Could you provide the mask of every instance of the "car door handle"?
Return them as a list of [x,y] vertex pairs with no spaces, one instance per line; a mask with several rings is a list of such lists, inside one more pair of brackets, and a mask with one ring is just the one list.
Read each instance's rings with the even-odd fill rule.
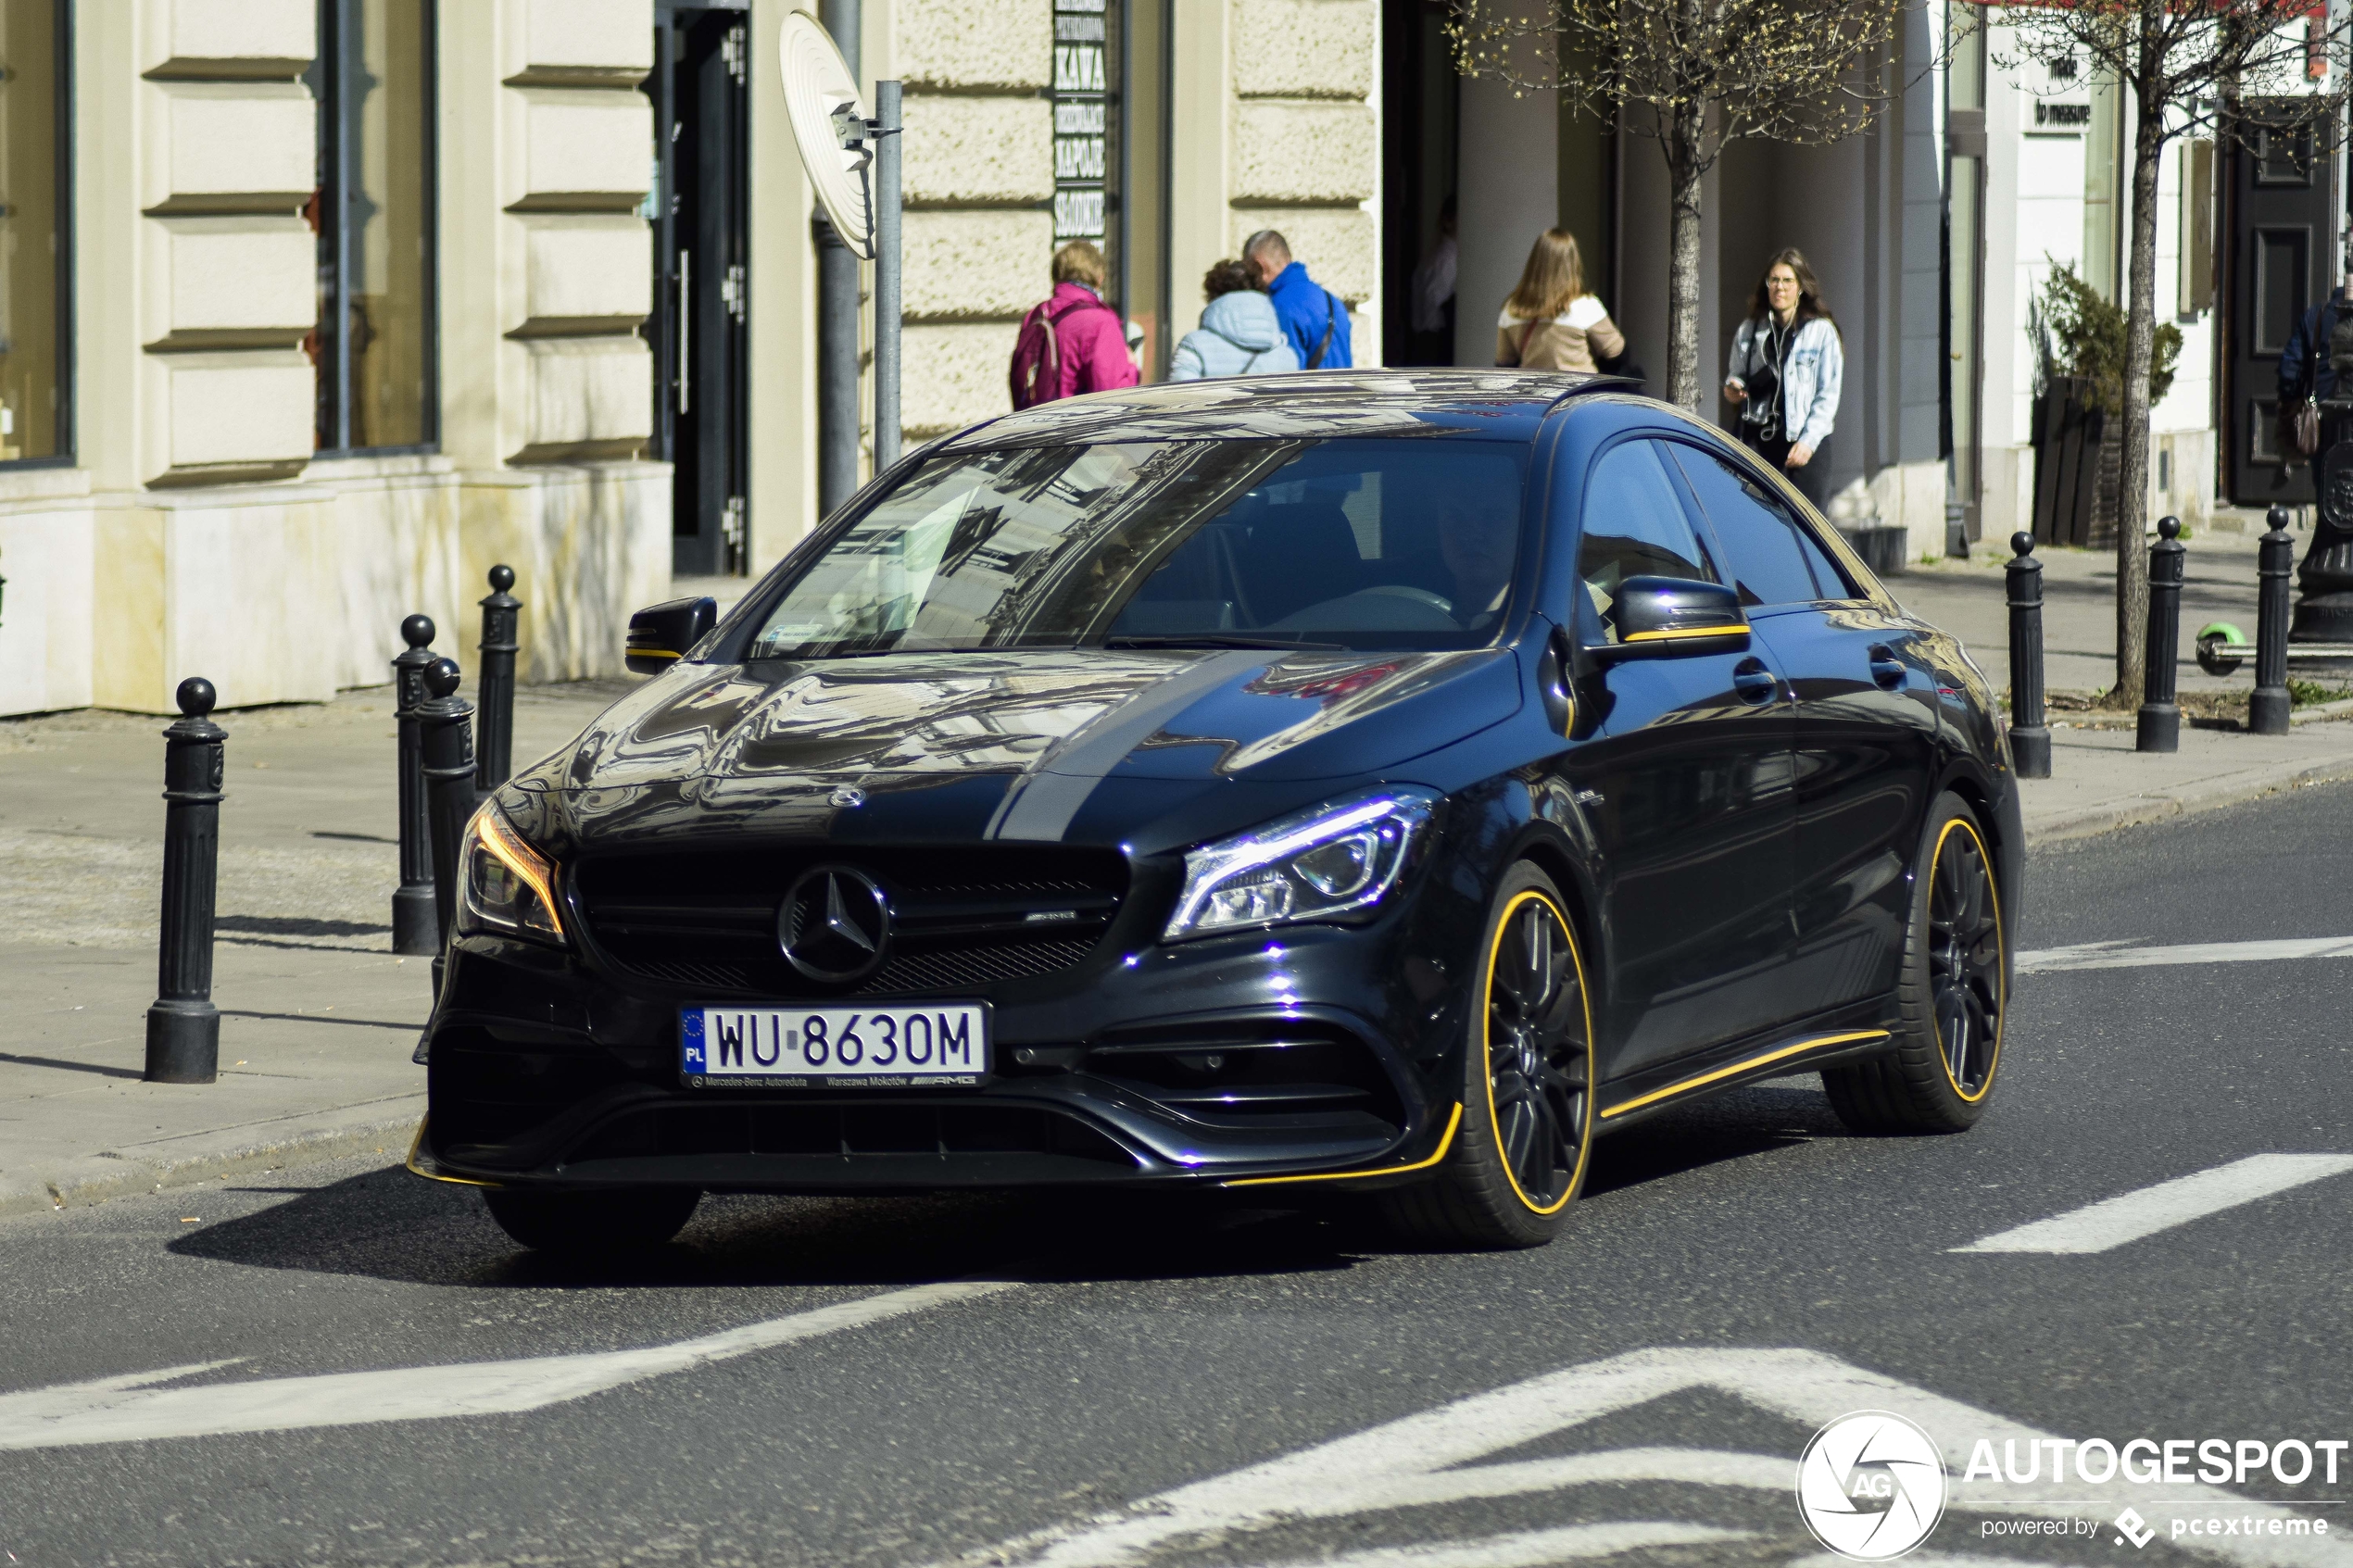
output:
[[1736,668],[1732,677],[1734,689],[1743,700],[1753,704],[1762,703],[1770,700],[1778,691],[1779,679],[1759,662],[1752,659]]
[[1908,672],[1906,665],[1895,658],[1892,650],[1884,646],[1874,646],[1869,650],[1869,670],[1874,680],[1882,689],[1894,690],[1904,686]]

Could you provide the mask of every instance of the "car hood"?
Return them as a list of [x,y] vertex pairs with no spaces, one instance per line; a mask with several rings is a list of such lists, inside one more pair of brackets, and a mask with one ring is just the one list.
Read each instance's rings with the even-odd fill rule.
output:
[[847,813],[878,833],[922,802],[923,837],[1064,838],[1084,809],[1124,798],[1123,816],[1155,798],[1168,805],[1216,784],[1300,785],[1375,780],[1390,769],[1509,718],[1521,703],[1516,663],[1506,651],[1356,654],[1227,650],[961,653],[680,668],[618,702],[567,747],[515,781],[524,789],[591,796],[585,817],[672,816],[660,803],[793,832],[794,802],[824,812],[832,834],[851,787],[878,809]]

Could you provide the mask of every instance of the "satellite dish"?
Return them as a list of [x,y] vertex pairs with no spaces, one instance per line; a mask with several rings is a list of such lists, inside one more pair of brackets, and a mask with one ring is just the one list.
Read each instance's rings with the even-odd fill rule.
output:
[[859,102],[857,82],[825,28],[805,11],[793,10],[784,19],[779,46],[782,88],[790,123],[808,177],[837,235],[861,260],[874,257],[874,208],[865,171],[873,157],[865,107]]

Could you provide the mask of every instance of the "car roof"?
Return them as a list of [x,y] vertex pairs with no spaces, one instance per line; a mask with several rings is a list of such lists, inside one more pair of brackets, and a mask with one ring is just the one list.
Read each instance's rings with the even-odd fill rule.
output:
[[945,451],[1121,439],[1304,439],[1456,433],[1472,438],[1530,441],[1545,415],[1566,398],[1589,390],[1632,387],[1623,379],[1571,372],[1416,368],[1359,370],[1164,383],[1057,400],[981,423],[942,443]]

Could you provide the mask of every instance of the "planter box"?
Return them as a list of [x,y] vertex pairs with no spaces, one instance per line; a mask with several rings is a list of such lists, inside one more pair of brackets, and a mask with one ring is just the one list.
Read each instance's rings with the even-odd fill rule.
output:
[[2037,543],[2096,547],[2113,545],[2120,508],[2122,426],[2088,400],[2090,384],[2073,378],[2053,377],[2032,409],[2036,478],[2032,533]]

